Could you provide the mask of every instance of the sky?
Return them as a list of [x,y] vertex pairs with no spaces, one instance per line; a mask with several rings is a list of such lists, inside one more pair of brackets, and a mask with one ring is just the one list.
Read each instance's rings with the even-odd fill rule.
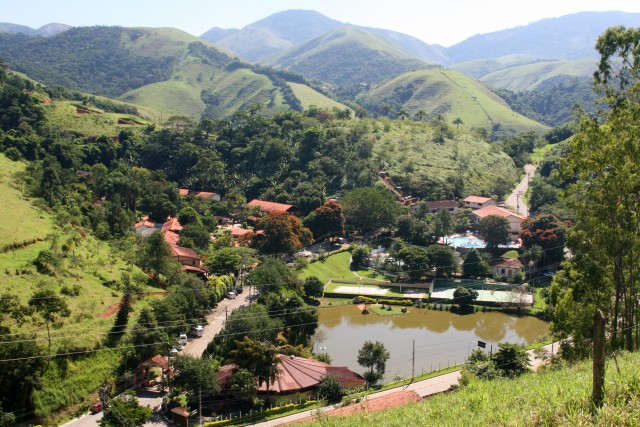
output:
[[356,25],[388,29],[411,35],[429,44],[439,44],[447,47],[474,35],[520,26],[546,18],[551,18],[584,11],[619,11],[640,13],[640,0],[467,0],[224,0],[102,0],[0,0],[0,22],[24,25],[34,28],[53,22],[63,23],[74,26],[117,25],[127,27],[175,27],[196,36],[200,35],[213,27],[230,28],[240,28],[274,13],[290,9],[315,10],[332,19]]

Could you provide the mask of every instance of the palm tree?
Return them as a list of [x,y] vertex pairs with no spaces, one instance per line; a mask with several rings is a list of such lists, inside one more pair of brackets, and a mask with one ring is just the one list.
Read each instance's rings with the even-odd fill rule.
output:
[[459,126],[463,124],[464,123],[462,119],[460,117],[456,117],[453,121],[452,123],[456,126],[456,129],[459,129]]
[[383,105],[380,109],[380,113],[388,117],[390,114],[392,110],[390,106],[388,105]]
[[399,112],[397,114],[397,118],[401,120],[405,120],[409,118],[410,117],[406,110],[403,108],[401,108]]
[[423,110],[421,109],[417,111],[414,116],[414,119],[418,121],[423,121],[427,116],[426,112]]

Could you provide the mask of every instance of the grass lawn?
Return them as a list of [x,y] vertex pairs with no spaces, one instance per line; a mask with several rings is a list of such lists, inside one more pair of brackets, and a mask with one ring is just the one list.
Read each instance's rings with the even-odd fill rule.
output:
[[376,314],[382,316],[389,316],[405,314],[401,311],[403,307],[395,306],[391,306],[391,310],[388,310],[389,305],[385,305],[383,309],[381,305],[367,305],[367,309]]
[[327,257],[323,260],[318,260],[309,264],[301,270],[299,275],[301,280],[311,276],[317,277],[324,283],[328,283],[330,279],[343,280],[350,280],[357,281],[359,276],[364,277],[369,280],[386,281],[384,277],[377,274],[372,270],[358,270],[352,271],[349,267],[351,254],[347,250]]

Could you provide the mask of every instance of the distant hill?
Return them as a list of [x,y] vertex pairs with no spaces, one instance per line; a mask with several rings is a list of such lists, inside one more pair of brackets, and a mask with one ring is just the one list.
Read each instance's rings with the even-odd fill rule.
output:
[[[227,30],[215,27],[200,36],[204,39],[227,49],[237,54],[241,57],[253,61],[258,61],[270,55],[319,36],[329,31],[345,25],[341,22],[327,17],[317,12],[308,10],[286,10],[269,16],[238,30],[231,29]],[[358,28],[380,35],[418,58],[428,62],[445,63],[449,61],[444,54],[444,47],[437,45],[430,45],[413,36],[390,30],[352,25]],[[230,33],[221,37],[224,31]]]
[[381,109],[388,105],[395,114],[403,108],[413,119],[418,111],[423,111],[425,115],[424,119],[429,120],[441,114],[450,123],[457,118],[463,119],[463,129],[480,128],[492,129],[496,127],[513,132],[532,130],[539,132],[547,131],[547,127],[512,111],[506,102],[481,84],[456,71],[437,68],[430,68],[406,73],[376,87],[357,100],[371,111],[381,113]]
[[288,49],[296,44],[313,38],[342,25],[339,21],[331,19],[317,12],[308,10],[289,10],[276,13],[242,28],[221,39],[214,41],[215,31],[212,36],[207,31],[201,37],[235,53],[245,59],[255,62],[273,53]]
[[610,12],[583,12],[555,18],[544,19],[524,26],[474,36],[467,39],[446,49],[446,54],[453,63],[457,63],[480,59],[495,58],[516,54],[524,54],[540,58],[581,59],[590,58],[595,60],[598,56],[594,48],[597,38],[609,27],[620,25],[631,27],[640,26],[640,13]]
[[478,79],[492,87],[506,89],[514,91],[535,90],[540,86],[545,84],[545,82],[558,76],[562,76],[582,79],[591,80],[597,68],[597,61],[594,59],[568,60],[556,60],[546,61],[542,60],[529,64],[509,67],[485,74]]
[[425,62],[418,59],[413,55],[393,44],[383,37],[359,28],[350,26],[345,26],[330,31],[321,36],[300,44],[281,53],[273,55],[260,62],[264,64],[297,72],[309,77],[342,85],[364,83],[368,84],[381,82],[407,71],[428,67]]
[[53,36],[72,28],[71,26],[65,24],[57,23],[53,23],[47,24],[43,26],[38,29],[34,29],[30,27],[16,24],[8,23],[0,23],[0,32],[19,33],[28,35],[33,36],[41,36],[48,37]]
[[237,32],[241,30],[234,28],[230,29],[226,29],[218,27],[214,27],[209,30],[201,35],[199,37],[214,44],[219,42],[220,40]]
[[305,84],[303,77],[236,60],[228,53],[181,30],[166,28],[78,27],[49,38],[33,37],[22,34],[0,33],[0,55],[10,67],[48,85],[58,85],[88,93],[116,98],[157,111],[165,118],[176,114],[198,119],[203,115],[209,117],[222,117],[255,103],[264,103],[266,113],[289,109],[302,109],[301,105],[287,81]]

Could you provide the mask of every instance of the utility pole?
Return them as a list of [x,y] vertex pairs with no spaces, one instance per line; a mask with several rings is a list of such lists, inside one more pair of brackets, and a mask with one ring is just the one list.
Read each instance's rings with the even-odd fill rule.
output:
[[225,305],[225,321],[227,320],[228,316],[228,306]]
[[415,339],[413,340],[412,351],[412,383],[414,379],[415,367]]
[[592,397],[592,410],[595,415],[602,405],[604,396],[605,378],[605,319],[601,310],[597,310],[594,316],[594,333],[593,356],[593,374]]
[[199,421],[200,427],[202,427],[202,400],[201,389],[201,385],[199,382]]

